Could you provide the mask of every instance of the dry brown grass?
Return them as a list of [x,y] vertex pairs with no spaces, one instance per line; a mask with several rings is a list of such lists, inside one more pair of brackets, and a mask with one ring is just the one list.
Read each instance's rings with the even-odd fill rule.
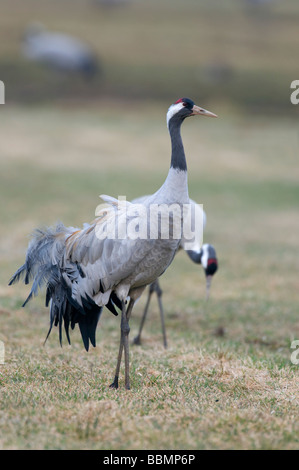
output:
[[[122,388],[115,392],[106,386],[111,378],[111,364],[115,357],[115,345],[105,341],[87,356],[82,352],[77,343],[71,350],[67,348],[63,350],[53,346],[41,349],[24,340],[8,353],[11,358],[1,371],[2,408],[1,417],[6,430],[0,441],[3,448],[25,448],[44,449],[48,448],[91,449],[142,449],[277,448],[291,449],[296,447],[298,393],[298,375],[288,367],[280,368],[274,365],[270,370],[262,361],[253,361],[249,358],[239,358],[227,351],[213,351],[187,344],[182,339],[174,346],[172,338],[172,345],[166,352],[158,345],[149,344],[141,350],[133,350],[132,365],[134,370],[133,389],[128,393]],[[20,315],[24,317],[23,313],[14,313],[16,319]]]

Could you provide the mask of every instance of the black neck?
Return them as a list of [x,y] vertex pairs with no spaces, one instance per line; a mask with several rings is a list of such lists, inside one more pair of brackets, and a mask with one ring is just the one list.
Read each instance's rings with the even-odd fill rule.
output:
[[198,263],[196,264],[201,264],[202,252],[202,250],[201,250],[198,252],[191,250],[186,250],[186,252],[193,262]]
[[187,167],[184,149],[182,140],[181,135],[181,129],[182,119],[174,115],[169,122],[169,131],[171,139],[171,147],[172,151],[171,156],[171,167],[183,171],[187,171]]

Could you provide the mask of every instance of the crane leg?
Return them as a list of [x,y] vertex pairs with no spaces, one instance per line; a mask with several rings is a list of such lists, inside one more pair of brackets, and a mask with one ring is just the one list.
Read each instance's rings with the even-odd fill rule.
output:
[[164,314],[163,306],[162,301],[162,290],[160,287],[158,280],[156,280],[156,284],[155,289],[157,295],[160,312],[163,340],[164,347],[167,348],[167,342],[165,325]]
[[130,330],[129,321],[134,304],[136,300],[130,299],[129,305],[127,309],[126,309],[124,300],[122,302],[122,306],[121,329],[121,333],[119,349],[117,363],[114,380],[110,387],[117,389],[118,387],[118,383],[120,366],[122,357],[122,352],[124,348],[125,360],[125,388],[129,390],[130,389],[129,372],[129,343],[128,339]]
[[161,296],[162,298],[162,290],[160,287],[158,279],[152,283],[149,288],[149,291],[148,296],[143,315],[137,336],[134,338],[133,343],[137,345],[141,345],[141,334],[145,321],[147,315],[150,302],[153,292],[156,292],[158,300],[161,321],[163,340],[164,347],[167,348],[167,342],[165,324],[164,317],[164,313],[162,301]]
[[141,321],[139,328],[139,330],[137,336],[133,339],[133,343],[137,345],[140,345],[141,343],[141,333],[144,325],[148,310],[152,294],[155,290],[155,283],[158,281],[156,281],[151,284],[150,284],[147,301],[145,307]]

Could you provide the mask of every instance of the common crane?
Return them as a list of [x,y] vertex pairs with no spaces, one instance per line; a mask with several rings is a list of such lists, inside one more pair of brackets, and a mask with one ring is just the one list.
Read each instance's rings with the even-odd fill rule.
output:
[[[216,117],[216,115],[196,105],[189,98],[182,98],[170,106],[167,115],[167,123],[171,141],[171,162],[167,177],[163,185],[143,203],[144,210],[138,220],[139,226],[145,223],[146,237],[132,238],[126,229],[141,206],[106,196],[101,198],[108,203],[108,207],[102,209],[95,221],[81,229],[59,225],[55,228],[37,229],[29,244],[24,265],[19,268],[10,280],[11,285],[23,276],[26,285],[33,279],[32,288],[24,306],[42,285],[46,283],[46,305],[50,305],[50,325],[47,338],[54,325],[59,327],[59,338],[62,343],[62,326],[64,326],[67,338],[70,344],[69,327],[74,328],[78,322],[85,349],[89,349],[89,341],[94,347],[96,343],[96,328],[104,305],[114,314],[118,314],[116,308],[121,309],[121,331],[119,349],[114,379],[110,387],[118,388],[119,373],[123,350],[125,362],[125,388],[130,389],[129,368],[129,322],[134,304],[147,286],[153,282],[165,271],[172,261],[182,238],[182,212],[178,210],[176,216],[169,216],[168,206],[174,204],[180,209],[185,204],[189,204],[187,177],[187,166],[181,134],[181,125],[186,118],[194,115]],[[151,234],[148,218],[153,205],[165,208],[165,213],[169,220],[170,234],[168,238],[162,237],[160,228],[154,238]],[[127,307],[126,301],[130,299]]]

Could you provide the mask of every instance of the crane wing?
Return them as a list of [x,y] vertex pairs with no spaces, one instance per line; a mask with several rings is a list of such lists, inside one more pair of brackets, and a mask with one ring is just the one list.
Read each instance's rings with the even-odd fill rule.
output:
[[[155,240],[135,238],[131,239],[125,231],[130,222],[134,221],[134,204],[124,201],[119,201],[108,196],[101,197],[109,204],[100,208],[97,213],[98,217],[94,220],[92,224],[70,235],[66,240],[65,263],[69,262],[79,264],[83,272],[83,276],[76,283],[72,283],[72,297],[82,306],[82,299],[90,297],[99,305],[106,305],[109,300],[113,288],[132,273],[150,251]],[[117,236],[122,234],[124,238]]]

